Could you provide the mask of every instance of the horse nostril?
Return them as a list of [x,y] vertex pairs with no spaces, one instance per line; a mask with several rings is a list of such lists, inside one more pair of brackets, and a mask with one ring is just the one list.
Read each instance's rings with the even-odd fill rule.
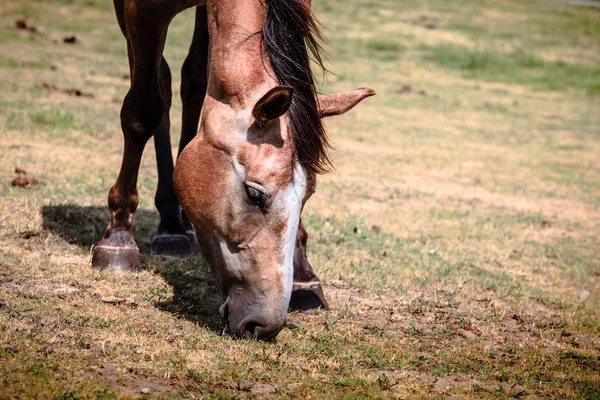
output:
[[253,337],[257,337],[258,333],[257,327],[258,328],[264,328],[264,326],[254,321],[250,321],[244,326],[243,331],[245,337],[247,335]]
[[282,328],[282,326],[276,325],[262,324],[258,322],[254,321],[248,321],[242,328],[238,337],[251,338],[263,341],[269,341],[275,338]]

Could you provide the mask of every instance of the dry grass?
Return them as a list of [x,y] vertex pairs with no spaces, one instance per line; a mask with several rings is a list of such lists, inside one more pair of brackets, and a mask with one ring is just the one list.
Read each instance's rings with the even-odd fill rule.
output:
[[[232,397],[307,398],[600,398],[600,181],[599,38],[598,10],[532,1],[377,1],[315,2],[316,10],[333,45],[330,68],[336,73],[323,80],[326,93],[369,85],[379,93],[346,116],[327,120],[337,171],[320,178],[318,190],[307,206],[304,217],[310,232],[309,255],[325,285],[332,309],[328,313],[293,314],[275,343],[235,341],[221,334],[216,295],[207,268],[198,255],[185,261],[149,256],[149,245],[159,218],[152,207],[156,176],[153,149],[148,145],[140,177],[141,208],[136,217],[136,237],[143,252],[144,273],[123,275],[90,270],[90,247],[98,241],[107,222],[106,193],[115,178],[120,160],[119,102],[128,87],[125,47],[108,0],[8,0],[0,5],[0,109],[0,397],[81,398],[162,397],[228,398]],[[174,98],[178,98],[178,71],[189,44],[193,19],[189,12],[173,20],[166,52],[174,73]],[[11,186],[16,165],[41,182],[29,190]],[[94,94],[94,98],[76,97],[38,87],[44,83]],[[35,34],[14,28],[18,17],[25,17],[43,33]],[[174,137],[179,137],[181,106],[176,100],[172,116]],[[62,44],[62,37],[76,34],[76,45]]]

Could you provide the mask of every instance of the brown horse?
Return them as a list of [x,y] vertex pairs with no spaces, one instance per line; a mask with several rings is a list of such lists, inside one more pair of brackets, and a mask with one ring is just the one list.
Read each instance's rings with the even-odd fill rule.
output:
[[[307,234],[299,218],[303,205],[315,190],[316,174],[326,171],[330,164],[327,152],[328,141],[320,118],[343,113],[374,92],[368,89],[328,96],[317,96],[310,66],[311,56],[322,67],[318,43],[319,33],[310,8],[310,0],[216,0],[114,0],[119,25],[127,41],[132,85],[124,100],[120,117],[124,138],[124,153],[120,173],[108,196],[111,219],[103,238],[94,249],[93,268],[139,269],[139,252],[132,233],[133,216],[138,204],[136,184],[141,157],[146,142],[154,135],[159,175],[155,202],[160,215],[160,223],[152,244],[152,253],[182,256],[192,254],[197,235],[202,252],[220,283],[223,301],[220,311],[233,336],[266,339],[275,337],[285,322],[288,306],[305,310],[327,306],[320,283],[306,257]],[[169,112],[171,101],[171,78],[168,65],[162,56],[168,25],[176,13],[197,5],[193,40],[182,70],[183,124],[177,165],[174,170],[169,135]]]

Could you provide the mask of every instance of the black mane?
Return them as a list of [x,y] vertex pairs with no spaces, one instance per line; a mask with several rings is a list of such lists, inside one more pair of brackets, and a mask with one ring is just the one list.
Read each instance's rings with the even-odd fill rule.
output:
[[321,54],[322,49],[317,41],[322,38],[315,18],[311,10],[309,0],[267,0],[265,21],[263,26],[262,39],[273,70],[280,84],[294,87],[294,96],[289,112],[296,152],[299,162],[306,167],[318,173],[327,172],[332,166],[328,152],[329,142],[322,122],[318,114],[315,81],[310,64],[312,58],[320,68],[324,69]]

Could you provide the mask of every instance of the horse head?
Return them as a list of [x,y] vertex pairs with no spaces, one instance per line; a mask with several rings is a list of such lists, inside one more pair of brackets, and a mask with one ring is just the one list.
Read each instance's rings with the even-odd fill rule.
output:
[[309,112],[320,124],[320,117],[341,114],[375,92],[368,89],[317,98],[312,90],[308,95],[296,86],[283,85],[271,64],[264,61],[274,56],[265,53],[261,36],[246,33],[261,31],[266,9],[260,3],[238,1],[220,2],[227,10],[209,13],[209,30],[211,38],[211,61],[208,86],[198,134],[180,155],[175,169],[174,184],[183,209],[195,228],[201,250],[219,283],[222,294],[221,314],[234,337],[274,338],[284,325],[292,291],[296,240],[302,207],[315,190],[316,168],[301,157],[306,153],[304,146],[315,145],[298,139],[297,127],[310,121],[298,121],[297,113],[293,116],[294,107],[303,107],[307,98],[313,103]]

